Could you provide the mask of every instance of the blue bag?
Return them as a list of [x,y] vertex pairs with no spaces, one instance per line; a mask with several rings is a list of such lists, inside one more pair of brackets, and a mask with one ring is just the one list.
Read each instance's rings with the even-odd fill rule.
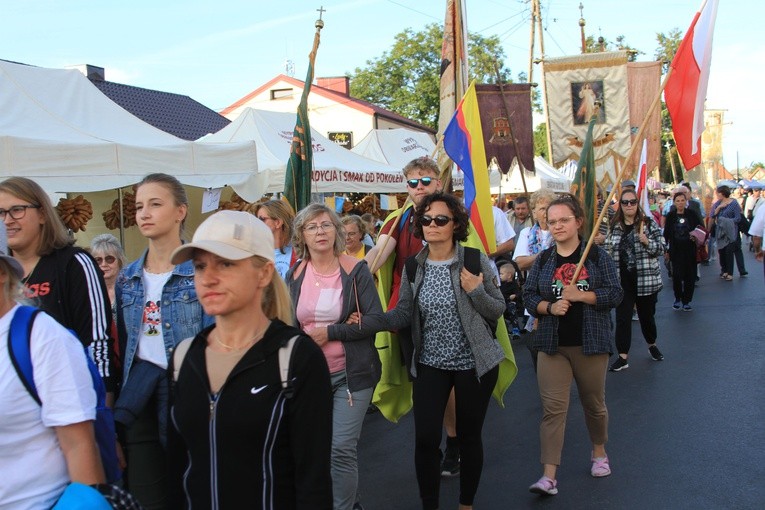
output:
[[[104,386],[97,368],[86,351],[84,352],[97,400],[94,428],[95,435],[107,481],[111,483],[118,481],[122,476],[116,451],[116,436],[112,409],[106,406],[105,400],[106,394]],[[20,306],[12,317],[8,338],[8,349],[12,363],[25,387],[36,402],[42,405],[34,381],[30,349],[30,339],[34,319],[41,310],[28,306]]]
[[112,510],[112,506],[102,494],[96,489],[90,486],[75,482],[71,482],[66,488],[64,492],[54,506],[52,510]]

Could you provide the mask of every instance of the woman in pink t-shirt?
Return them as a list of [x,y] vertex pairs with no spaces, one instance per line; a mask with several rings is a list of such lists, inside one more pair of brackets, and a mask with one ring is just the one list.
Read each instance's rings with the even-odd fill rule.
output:
[[[335,510],[350,510],[357,505],[358,466],[356,451],[364,418],[381,371],[380,360],[374,345],[375,332],[384,329],[382,309],[372,277],[365,261],[346,255],[344,229],[340,219],[334,211],[321,204],[310,204],[297,215],[294,226],[293,245],[301,260],[296,263],[286,276],[295,308],[297,324],[322,348],[329,367],[333,388],[333,404],[332,481]],[[353,312],[361,315],[361,323],[352,325],[344,323]]]

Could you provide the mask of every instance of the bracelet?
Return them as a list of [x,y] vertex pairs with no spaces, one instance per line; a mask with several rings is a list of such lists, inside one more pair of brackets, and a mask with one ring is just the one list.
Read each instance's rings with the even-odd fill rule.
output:
[[547,306],[546,311],[548,315],[553,315],[552,310],[552,308],[553,302],[549,301]]

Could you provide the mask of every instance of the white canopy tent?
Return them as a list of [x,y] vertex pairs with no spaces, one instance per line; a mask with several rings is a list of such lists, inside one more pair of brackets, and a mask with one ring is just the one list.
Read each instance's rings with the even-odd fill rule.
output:
[[[199,140],[201,144],[250,140],[257,146],[258,162],[258,179],[267,193],[283,192],[285,174],[296,117],[295,113],[275,112],[246,108],[233,122],[216,133],[206,136]],[[341,147],[312,129],[314,172],[312,182],[312,192],[330,192],[392,193],[404,191],[403,175],[400,169],[362,156]]]
[[[568,178],[559,172],[553,167],[542,157],[537,156],[534,158],[535,172],[524,171],[524,176],[526,183],[526,188],[528,192],[533,192],[543,188],[558,192],[569,192],[572,180]],[[524,193],[524,188],[520,173],[519,166],[515,160],[510,172],[502,176],[501,182],[501,186],[496,186],[492,183],[492,193],[506,193],[511,194]]]
[[231,186],[245,199],[255,200],[263,194],[254,180],[257,163],[254,143],[203,143],[185,141],[147,124],[120,107],[101,92],[79,71],[41,68],[0,60],[0,177],[23,176],[33,179],[49,192],[89,192],[119,188],[136,183],[146,174],[160,172],[174,175],[184,184],[204,188]]
[[[412,160],[419,157],[433,157],[436,145],[427,133],[401,128],[394,129],[374,129],[352,149],[352,151],[368,158],[388,164],[397,168],[402,169]],[[452,182],[454,189],[463,189],[464,175],[460,170],[454,170],[452,177]],[[498,169],[492,168],[489,173],[490,186],[498,185],[501,175]]]

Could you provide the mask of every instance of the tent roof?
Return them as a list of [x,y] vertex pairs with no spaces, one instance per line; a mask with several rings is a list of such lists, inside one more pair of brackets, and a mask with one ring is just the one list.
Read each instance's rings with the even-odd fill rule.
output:
[[383,162],[394,167],[403,169],[409,162],[418,157],[428,157],[432,155],[435,149],[435,143],[427,133],[401,128],[395,129],[373,129],[359,142],[351,150],[356,153],[375,160]]
[[[312,129],[314,175],[312,182],[312,190],[319,192],[335,192],[394,193],[404,191],[403,176],[399,168],[387,165],[359,155],[341,147]],[[277,112],[245,108],[233,122],[218,132],[200,139],[202,143],[252,140],[256,143],[258,156],[258,178],[268,193],[283,191],[284,179],[296,117],[295,113]]]
[[[572,181],[553,167],[543,157],[535,156],[534,160],[535,172],[524,171],[524,176],[526,183],[526,188],[528,192],[533,192],[543,188],[558,192],[568,192]],[[510,172],[502,177],[501,188],[502,193],[523,193],[524,189],[519,170],[517,160],[515,160]],[[500,189],[492,187],[492,192],[497,193]]]
[[87,192],[118,188],[136,183],[147,174],[157,172],[172,174],[185,184],[206,188],[232,185],[243,198],[257,200],[261,195],[250,180],[257,165],[254,143],[220,144],[205,144],[184,141],[147,124],[120,107],[95,88],[89,80],[77,70],[49,69],[0,61],[0,176],[22,175],[33,179],[50,192]]

